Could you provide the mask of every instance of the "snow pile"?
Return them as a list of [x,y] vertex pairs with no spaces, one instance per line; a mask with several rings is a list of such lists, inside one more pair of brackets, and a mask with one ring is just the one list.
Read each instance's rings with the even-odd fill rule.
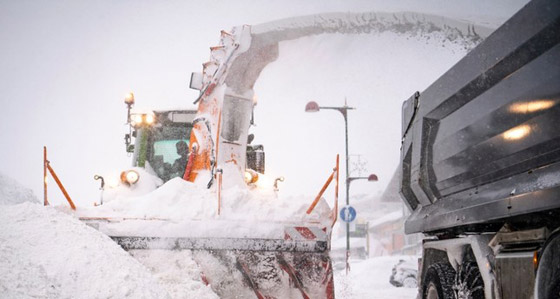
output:
[[[24,203],[5,207],[0,212],[0,270],[0,293],[7,298],[25,298],[29,297],[50,298],[171,298],[166,291],[141,264],[125,252],[107,236],[87,226],[78,220],[52,208],[30,203]],[[199,281],[191,280],[188,294],[198,298],[215,298],[212,292]]]
[[[232,165],[223,165],[224,176],[221,194],[220,214],[218,216],[218,207],[217,182],[210,189],[206,188],[208,176],[200,175],[195,183],[188,182],[180,178],[174,178],[152,192],[138,196],[131,195],[135,191],[130,191],[117,196],[116,199],[97,207],[79,207],[77,213],[79,217],[125,218],[129,220],[126,228],[129,232],[141,223],[132,224],[132,220],[151,220],[149,226],[140,231],[152,230],[159,231],[158,235],[175,235],[174,231],[191,236],[197,232],[204,232],[204,236],[229,235],[246,236],[252,232],[259,231],[266,235],[268,228],[266,224],[261,226],[255,226],[254,222],[258,221],[267,223],[278,222],[292,222],[296,223],[325,221],[329,219],[330,207],[323,198],[310,215],[305,213],[313,200],[312,196],[279,198],[269,187],[248,186],[243,182],[237,168]],[[154,226],[158,219],[164,221],[161,225]],[[263,181],[267,180],[262,176]]]
[[39,202],[32,190],[25,187],[13,179],[4,175],[0,173],[0,205],[11,205],[26,202]]
[[269,194],[252,191],[244,186],[235,186],[222,190],[221,213],[218,217],[218,199],[215,190],[202,188],[195,184],[185,181],[180,178],[174,178],[154,191],[144,195],[126,197],[122,196],[101,206],[78,208],[78,215],[84,217],[112,217],[179,220],[185,219],[200,220],[212,219],[233,220],[244,220],[248,219],[274,221],[293,220],[293,221],[318,219],[322,215],[329,212],[329,208],[323,200],[308,217],[305,211],[312,201],[312,197],[292,197],[279,199]]
[[152,192],[164,182],[158,177],[153,174],[154,170],[148,171],[144,168],[136,167],[129,169],[135,171],[139,174],[138,182],[131,187],[122,182],[120,178],[120,174],[114,173],[105,176],[107,180],[103,197],[103,201],[108,202],[117,199],[120,197],[140,196]]
[[[228,185],[225,181],[221,196],[221,212],[218,216],[218,201],[216,188],[207,189],[200,185],[175,178],[147,195],[126,197],[122,196],[118,199],[96,207],[79,207],[76,213],[81,218],[110,218],[116,221],[102,222],[94,221],[100,230],[110,235],[143,236],[176,237],[275,238],[282,239],[284,235],[284,226],[290,223],[300,225],[306,222],[316,223],[323,221],[325,226],[330,225],[329,214],[331,210],[325,199],[321,200],[310,215],[305,213],[312,201],[312,197],[277,198],[273,192],[262,191],[256,187],[250,189],[244,184],[240,185],[236,184]],[[122,222],[118,219],[127,219]]]

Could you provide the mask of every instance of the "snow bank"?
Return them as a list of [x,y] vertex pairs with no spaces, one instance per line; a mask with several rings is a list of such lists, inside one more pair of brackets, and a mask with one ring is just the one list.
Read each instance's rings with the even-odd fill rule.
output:
[[[265,238],[284,238],[284,224],[291,223],[301,225],[306,222],[315,223],[325,221],[324,225],[330,225],[329,215],[331,207],[322,199],[310,215],[305,213],[312,201],[313,197],[298,197],[278,198],[271,189],[261,189],[257,186],[248,187],[245,183],[233,181],[238,175],[224,175],[224,182],[221,194],[221,207],[218,215],[217,183],[210,189],[206,189],[205,184],[192,183],[176,177],[152,192],[141,196],[121,196],[100,206],[78,208],[77,215],[83,218],[100,218],[128,219],[121,222],[100,223],[100,230],[111,235],[177,237],[242,237]],[[233,166],[223,165],[224,174],[238,170]]]
[[134,170],[140,175],[137,183],[131,186],[129,186],[122,182],[120,178],[121,173],[113,173],[105,175],[106,181],[106,185],[103,194],[103,201],[107,202],[117,200],[121,197],[140,196],[151,192],[164,183],[162,180],[154,174],[154,171],[150,169],[149,171],[143,168],[137,167],[133,167],[129,170]]
[[350,272],[346,276],[344,267],[335,267],[335,286],[336,298],[342,299],[363,298],[390,299],[399,298],[416,298],[418,290],[414,288],[399,288],[391,285],[389,281],[392,268],[400,259],[417,263],[417,257],[411,256],[387,256],[383,257],[378,257],[362,261],[352,261],[350,265]]
[[39,202],[32,190],[25,187],[13,179],[4,175],[0,173],[0,205],[11,205],[26,202]]
[[[111,297],[122,298],[171,298],[166,291],[141,264],[124,251],[108,237],[84,224],[78,220],[52,208],[30,203],[24,203],[19,205],[5,206],[0,212],[0,293],[7,298],[107,298]],[[193,298],[216,298],[211,296],[204,297],[203,294],[213,294],[199,282],[201,287],[193,288]]]

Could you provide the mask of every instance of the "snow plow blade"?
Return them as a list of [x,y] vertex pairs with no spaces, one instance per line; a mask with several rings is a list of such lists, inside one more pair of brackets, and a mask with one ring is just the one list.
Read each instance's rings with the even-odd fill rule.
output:
[[260,251],[226,250],[192,250],[193,257],[200,267],[205,280],[221,298],[334,298],[334,284],[331,263],[328,253],[301,252]]
[[[260,298],[264,299],[285,298],[334,298],[334,285],[332,264],[329,254],[329,230],[317,224],[306,226],[295,226],[291,223],[275,223],[278,227],[282,227],[284,238],[249,238],[182,236],[150,236],[146,228],[152,225],[161,225],[168,222],[164,220],[151,220],[112,218],[95,218],[81,217],[80,219],[90,226],[106,234],[125,250],[135,256],[163,250],[169,253],[169,260],[185,251],[189,251],[201,272],[201,279],[221,298]],[[136,234],[131,231],[116,233],[115,227],[125,227],[129,223],[146,225],[137,232],[145,231],[143,236],[129,236]]]
[[111,236],[111,238],[121,246],[124,250],[145,249],[156,249],[179,250],[191,249],[194,250],[239,250],[262,251],[310,252],[324,252],[328,249],[326,241],[289,241],[273,239],[252,239],[230,238],[181,238],[143,237]]
[[327,249],[327,242],[270,240],[266,239],[200,238],[159,238],[137,237],[112,237],[121,247],[130,252],[163,249],[172,252],[179,252],[185,250],[191,251],[193,258],[200,268],[203,282],[211,286],[214,292],[222,298],[260,298],[264,299],[283,298],[334,298],[334,285],[331,261]]

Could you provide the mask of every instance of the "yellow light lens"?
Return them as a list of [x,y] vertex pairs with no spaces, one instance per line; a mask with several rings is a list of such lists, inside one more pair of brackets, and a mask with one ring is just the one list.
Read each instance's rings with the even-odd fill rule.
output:
[[138,172],[137,172],[133,170],[130,170],[126,172],[126,180],[130,185],[134,184],[139,180],[139,176]]
[[533,255],[533,265],[535,270],[537,269],[538,265],[538,251],[535,251]]
[[129,93],[125,96],[125,103],[129,105],[135,104],[134,103],[134,94],[131,92]]
[[248,168],[245,172],[245,182],[248,184],[252,184],[257,182],[259,178],[258,173],[253,170],[249,169]]
[[244,179],[246,183],[250,183],[250,182],[252,179],[252,175],[251,173],[246,171],[244,175]]
[[155,119],[154,115],[150,114],[148,114],[145,116],[145,120],[146,124],[151,125],[153,122],[154,124]]
[[135,114],[131,115],[131,122],[133,126],[140,124],[143,122],[143,118],[141,114]]

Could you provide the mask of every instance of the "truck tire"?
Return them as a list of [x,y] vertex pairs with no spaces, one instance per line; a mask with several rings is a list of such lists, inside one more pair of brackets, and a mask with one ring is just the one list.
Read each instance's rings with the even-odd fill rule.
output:
[[560,233],[558,233],[548,241],[540,257],[536,276],[535,295],[535,299],[549,299],[553,298],[555,299],[560,298]]
[[456,298],[461,299],[485,299],[484,290],[484,283],[480,272],[477,263],[472,261],[464,261],[460,267],[459,267],[455,282],[453,287],[456,292]]
[[436,263],[429,266],[422,284],[422,299],[451,299],[456,297],[452,288],[455,278],[456,272],[449,264],[445,263]]

